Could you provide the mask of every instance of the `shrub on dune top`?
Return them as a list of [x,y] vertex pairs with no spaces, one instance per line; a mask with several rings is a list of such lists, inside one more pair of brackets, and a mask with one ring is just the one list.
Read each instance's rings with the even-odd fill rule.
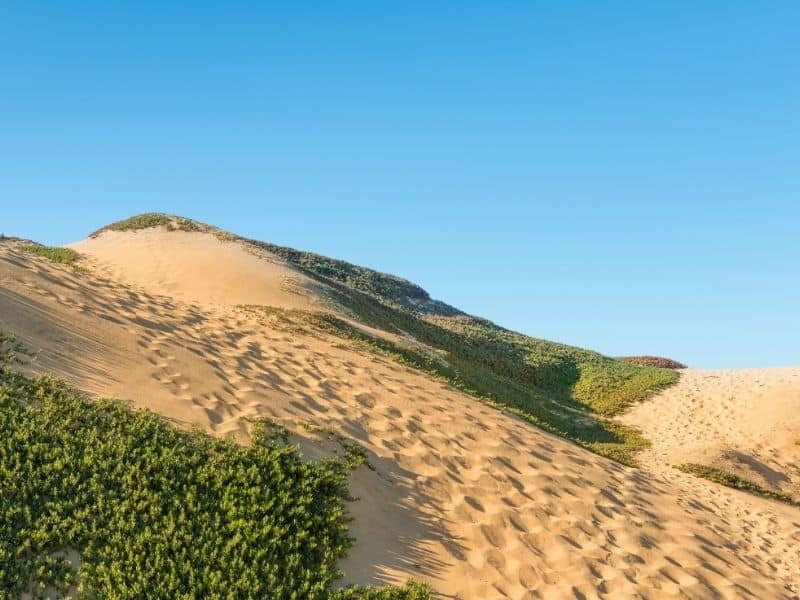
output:
[[670,369],[683,369],[687,368],[687,365],[668,358],[653,356],[629,356],[627,357],[618,357],[618,360],[627,363],[636,365]]

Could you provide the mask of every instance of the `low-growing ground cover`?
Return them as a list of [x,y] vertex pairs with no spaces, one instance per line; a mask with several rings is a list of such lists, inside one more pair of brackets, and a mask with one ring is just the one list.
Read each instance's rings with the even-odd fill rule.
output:
[[348,516],[342,500],[347,497],[347,464],[341,459],[312,463],[302,460],[296,447],[286,444],[284,432],[265,421],[256,424],[249,447],[213,438],[202,432],[181,430],[154,414],[109,401],[92,401],[51,378],[28,379],[10,369],[21,351],[11,336],[0,335],[0,598],[61,593],[88,598],[324,598],[429,599],[430,589],[420,584],[378,590],[362,588],[334,592],[331,587],[341,574],[336,565],[354,541],[347,531]]
[[629,356],[627,357],[618,357],[617,360],[640,366],[648,366],[671,369],[684,369],[688,366],[684,364],[669,358],[653,356]]
[[796,499],[788,494],[768,489],[752,481],[739,476],[733,473],[714,467],[693,463],[686,463],[676,467],[681,471],[736,489],[745,491],[772,499],[788,503],[796,506],[800,506],[800,500]]
[[92,233],[90,237],[94,237],[106,231],[135,231],[153,227],[162,226],[171,231],[204,232],[218,231],[217,229],[198,222],[192,219],[170,215],[163,213],[143,213],[108,225]]
[[430,600],[432,596],[430,588],[426,585],[418,582],[409,582],[403,586],[390,586],[379,589],[361,586],[355,586],[335,591],[330,597],[330,600]]
[[26,244],[19,247],[23,251],[43,257],[55,262],[63,264],[71,265],[77,261],[80,256],[77,252],[69,248],[59,247],[52,247],[35,244]]

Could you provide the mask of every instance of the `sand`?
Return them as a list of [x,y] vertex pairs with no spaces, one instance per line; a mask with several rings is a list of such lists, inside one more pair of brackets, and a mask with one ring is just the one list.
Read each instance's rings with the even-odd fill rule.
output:
[[[237,242],[224,242],[209,234],[192,232],[176,232],[168,233],[161,229],[150,229],[133,232],[109,231],[69,246],[87,257],[86,263],[96,274],[184,302],[214,307],[266,303],[280,308],[309,310],[323,307],[314,302],[319,298],[313,293],[316,286],[304,275],[287,267],[279,260],[265,253],[260,253]],[[163,243],[165,235],[169,241],[167,250]]]
[[649,469],[672,476],[676,465],[684,463],[696,463],[718,467],[753,481],[764,487],[800,498],[800,367],[725,370],[685,370],[678,385],[667,390],[647,402],[632,408],[621,420],[629,425],[639,428],[652,443],[652,448],[641,454],[640,459]]
[[[385,359],[358,352],[336,340],[270,328],[231,308],[237,302],[291,304],[279,282],[298,274],[276,261],[253,275],[258,286],[243,285],[232,265],[250,264],[241,246],[223,244],[208,234],[156,231],[105,235],[75,247],[90,254],[87,274],[16,251],[9,243],[0,243],[0,328],[20,334],[25,342],[42,351],[32,368],[56,373],[93,394],[116,396],[157,411],[179,423],[201,426],[215,435],[231,434],[246,442],[249,424],[242,417],[269,416],[296,432],[310,456],[316,451],[313,441],[303,440],[299,421],[334,427],[366,447],[375,472],[362,467],[354,473],[350,492],[360,500],[350,504],[357,543],[342,565],[348,582],[380,584],[414,578],[426,580],[445,598],[794,598],[800,588],[800,509],[700,481],[649,460],[642,470],[621,466],[482,404],[440,382]],[[706,410],[677,417],[709,422],[714,414],[710,395]],[[209,288],[208,260],[220,266]],[[318,304],[309,286],[301,303]],[[204,265],[198,265],[195,252],[185,248],[201,248]],[[655,407],[664,402],[663,396],[648,403]]]

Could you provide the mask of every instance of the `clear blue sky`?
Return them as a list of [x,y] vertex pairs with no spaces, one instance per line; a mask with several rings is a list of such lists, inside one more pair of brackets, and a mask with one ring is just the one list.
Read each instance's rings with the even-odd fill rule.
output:
[[424,285],[434,296],[525,333],[618,354],[656,353],[706,368],[800,363],[800,1],[770,2],[404,2],[0,2],[0,231],[57,244],[79,239],[98,226],[135,213],[157,210],[190,216],[253,237],[310,250],[399,274]]

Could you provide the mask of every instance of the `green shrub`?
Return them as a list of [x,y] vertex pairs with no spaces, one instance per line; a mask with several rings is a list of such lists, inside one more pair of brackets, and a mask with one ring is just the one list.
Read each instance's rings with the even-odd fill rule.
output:
[[349,469],[354,470],[363,465],[374,471],[375,467],[370,463],[366,449],[340,433],[332,427],[320,427],[310,423],[300,421],[299,425],[310,432],[326,436],[330,440],[335,440],[340,446],[344,463]]
[[428,600],[432,598],[432,592],[429,586],[422,583],[410,581],[405,585],[401,587],[391,587],[379,589],[368,587],[358,586],[350,587],[338,590],[331,595],[331,600]]
[[167,226],[171,224],[173,219],[171,216],[163,213],[143,213],[108,225],[92,233],[90,237],[95,237],[105,231],[134,231],[159,226]]
[[23,251],[40,256],[44,257],[54,262],[71,265],[77,261],[80,257],[79,253],[69,248],[59,247],[52,247],[35,244],[28,244],[20,246]]
[[653,356],[628,356],[626,357],[617,357],[617,360],[643,366],[649,366],[672,369],[684,369],[688,367],[684,364],[668,358]]
[[[50,378],[29,379],[10,371],[21,350],[13,337],[0,333],[0,513],[0,597],[11,598],[53,590],[89,598],[330,598],[330,586],[341,574],[336,564],[353,542],[347,531],[348,516],[342,503],[347,494],[347,466],[340,459],[311,464],[301,459],[295,446],[285,445],[285,432],[266,421],[255,423],[252,443],[248,448],[198,432],[180,430],[149,411],[135,411],[112,401],[93,402]],[[415,587],[356,591],[350,598],[428,598]],[[70,560],[70,551],[80,554],[80,568]]]

